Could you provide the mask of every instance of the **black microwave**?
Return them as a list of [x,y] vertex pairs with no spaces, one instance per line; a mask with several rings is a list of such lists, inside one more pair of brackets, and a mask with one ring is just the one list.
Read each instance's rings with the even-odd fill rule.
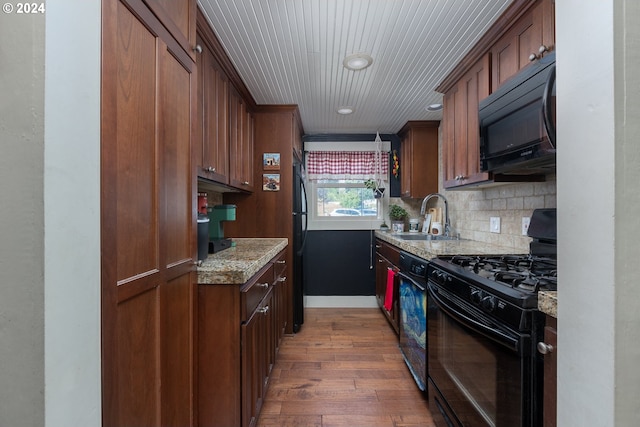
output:
[[525,68],[505,83],[498,89],[479,103],[480,157],[482,171],[510,175],[544,174],[554,172],[556,159],[555,52],[551,52]]

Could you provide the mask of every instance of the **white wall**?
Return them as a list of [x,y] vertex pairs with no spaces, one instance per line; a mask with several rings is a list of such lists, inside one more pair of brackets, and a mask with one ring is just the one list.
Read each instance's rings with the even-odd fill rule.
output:
[[0,426],[37,426],[43,424],[44,416],[43,392],[44,388],[44,309],[43,254],[44,249],[43,228],[43,164],[44,125],[43,121],[44,101],[44,16],[17,15],[0,12],[0,249]]
[[559,259],[558,324],[558,426],[640,426],[637,398],[640,393],[640,327],[640,299],[636,290],[640,269],[638,261],[640,230],[637,216],[640,206],[640,144],[636,141],[640,130],[639,55],[637,20],[640,16],[637,0],[602,0],[586,3],[578,0],[556,1],[557,52],[558,136],[559,141],[557,182]]
[[101,426],[100,338],[99,161],[100,1],[49,0],[44,14],[23,15],[0,13],[0,137],[2,152],[0,156],[0,236],[0,426]]
[[45,173],[44,177],[45,239],[45,425],[49,427],[101,426],[100,295],[100,56],[101,2],[97,0],[85,1],[47,1],[46,24],[45,132]]

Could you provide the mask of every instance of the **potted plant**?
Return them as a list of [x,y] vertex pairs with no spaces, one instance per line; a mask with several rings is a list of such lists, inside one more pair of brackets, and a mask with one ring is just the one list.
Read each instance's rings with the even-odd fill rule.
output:
[[405,220],[408,216],[408,212],[402,207],[395,204],[389,205],[389,216],[391,220],[392,224],[392,232],[403,232],[404,230]]
[[379,180],[369,179],[364,182],[365,187],[372,190],[374,194],[374,198],[381,198],[384,192],[385,188],[380,186],[381,185],[381,181]]

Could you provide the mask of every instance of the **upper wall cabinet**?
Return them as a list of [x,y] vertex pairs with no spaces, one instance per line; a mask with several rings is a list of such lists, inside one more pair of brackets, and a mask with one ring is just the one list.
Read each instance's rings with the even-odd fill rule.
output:
[[194,146],[194,158],[199,177],[205,178],[224,184],[229,184],[229,82],[226,75],[213,55],[207,43],[198,35],[197,42],[201,49],[197,59],[197,78],[198,82],[196,139]]
[[253,167],[253,143],[254,127],[253,110],[256,106],[236,72],[203,15],[198,13],[196,56],[198,89],[197,94],[197,119],[195,123],[195,142],[193,152],[195,167],[198,178],[203,178],[204,182],[223,185],[218,187],[220,191],[234,191],[239,190],[250,192],[254,190]]
[[253,170],[253,116],[247,107],[246,103],[235,89],[231,87],[229,95],[229,157],[230,161],[229,180],[229,184],[234,187],[249,191],[253,191],[254,187]]
[[438,121],[410,121],[403,127],[399,133],[401,140],[400,170],[401,188],[401,198],[424,198],[427,194],[438,192]]
[[539,181],[545,178],[541,175],[521,176],[514,175],[508,176],[480,171],[478,107],[479,102],[490,94],[511,77],[531,62],[530,56],[535,61],[540,54],[541,47],[545,50],[553,50],[555,45],[554,8],[554,0],[515,0],[512,4],[470,52],[437,89],[444,94],[442,155],[443,161],[443,187],[447,189],[466,188],[473,186],[486,186],[498,183],[520,181]]
[[448,91],[444,96],[443,125],[443,187],[448,188],[486,181],[490,178],[488,173],[480,171],[478,119],[478,101],[489,95],[490,81],[489,55],[487,54],[461,78],[457,85]]
[[164,25],[184,50],[195,60],[195,54],[194,47],[196,43],[196,15],[197,5],[195,0],[143,0]]
[[492,91],[495,90],[507,80],[542,54],[547,51],[553,50],[555,41],[554,32],[554,4],[549,1],[538,1],[529,11],[516,21],[512,27],[493,45],[490,51],[492,60]]

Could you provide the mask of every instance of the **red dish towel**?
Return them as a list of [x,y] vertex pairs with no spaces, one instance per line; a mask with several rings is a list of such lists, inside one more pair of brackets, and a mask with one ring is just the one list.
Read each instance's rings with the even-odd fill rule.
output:
[[395,274],[394,269],[388,268],[387,276],[386,291],[385,296],[384,307],[387,311],[391,310],[393,303],[394,285],[395,279]]

